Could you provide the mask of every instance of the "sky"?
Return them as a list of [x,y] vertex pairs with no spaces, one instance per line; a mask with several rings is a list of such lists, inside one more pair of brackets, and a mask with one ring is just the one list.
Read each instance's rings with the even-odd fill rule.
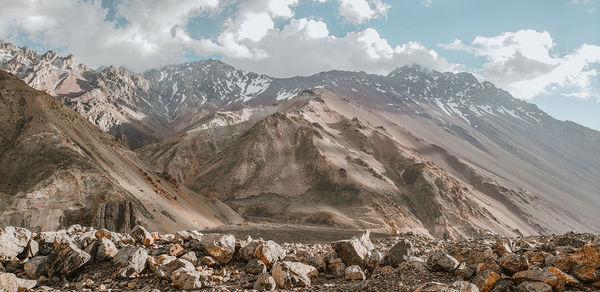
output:
[[123,66],[136,72],[165,65],[215,57],[241,69],[278,77],[313,74],[333,69],[385,74],[400,66],[417,64],[441,71],[466,71],[509,91],[515,97],[532,102],[558,119],[571,120],[600,131],[600,0],[531,0],[525,1],[457,0],[104,0],[0,0],[0,39],[33,48],[39,51],[55,50],[63,54],[75,54],[79,61],[92,67],[107,65]]

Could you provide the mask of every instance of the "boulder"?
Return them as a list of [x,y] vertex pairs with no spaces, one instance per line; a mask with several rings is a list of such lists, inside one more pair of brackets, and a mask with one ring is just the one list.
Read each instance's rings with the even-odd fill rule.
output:
[[127,246],[119,250],[112,261],[116,266],[117,270],[114,275],[123,278],[134,278],[138,276],[145,268],[147,263],[148,254],[144,248],[131,246]]
[[[593,282],[600,281],[600,244],[594,243],[596,244],[588,244],[581,248],[576,251],[570,258],[571,262],[573,263],[571,273],[580,280],[586,282]],[[566,269],[560,269],[564,271],[569,271]]]
[[282,261],[284,262],[279,262],[274,265],[272,271],[272,275],[278,287],[282,289],[288,289],[296,287],[310,287],[312,282],[315,282],[318,276],[317,270],[313,267],[302,263],[296,262]]
[[139,225],[136,225],[133,229],[133,230],[128,234],[138,242],[146,246],[151,246],[154,242],[154,237],[143,227]]
[[46,268],[48,272],[48,276],[51,277],[57,275],[63,274],[68,276],[76,272],[91,259],[91,255],[78,248],[74,243],[68,241],[66,242],[56,243],[54,250],[47,258],[47,263]]
[[178,231],[175,235],[175,240],[180,241],[178,242],[183,242],[191,240],[195,240],[199,241],[203,238],[203,234],[196,230],[181,230],[183,231]]
[[268,273],[262,273],[257,277],[256,281],[253,286],[254,289],[260,291],[273,291],[276,289],[276,285],[277,285],[273,277]]
[[4,228],[0,228],[0,262],[4,262],[14,260],[16,259],[18,255],[22,253],[27,246],[30,240],[32,235],[30,231],[26,229],[17,227],[8,226]]
[[258,242],[254,241],[247,244],[240,248],[239,253],[240,260],[241,259],[247,261],[248,261],[253,258],[254,254],[255,251],[258,245]]
[[47,275],[47,267],[46,269],[47,261],[47,257],[45,256],[37,256],[32,258],[24,264],[24,270],[27,275],[30,279],[36,279],[40,277],[40,276]]
[[37,281],[19,278],[14,274],[10,273],[6,273],[0,272],[0,291],[6,292],[10,292],[27,291],[33,288],[37,285]]
[[466,280],[467,279],[469,279],[474,275],[475,271],[470,265],[464,262],[463,262],[459,264],[459,265],[455,270],[453,273],[461,277]]
[[105,237],[101,237],[97,244],[96,256],[96,260],[100,261],[109,260],[111,259],[117,254],[118,250],[113,242],[109,240],[109,239]]
[[235,252],[235,238],[233,235],[223,234],[216,234],[206,234],[200,241],[194,240],[194,246],[199,249],[200,249],[217,260],[220,264],[227,263],[232,259]]
[[370,230],[366,230],[361,236],[359,239],[359,240],[364,247],[370,252],[375,249],[375,247],[371,241],[370,238]]
[[459,262],[453,257],[440,250],[436,250],[429,256],[427,262],[430,268],[435,271],[441,271],[452,272],[459,266]]
[[340,258],[337,258],[333,260],[333,262],[329,265],[330,269],[330,272],[337,278],[342,278],[345,276],[345,272],[346,266]]
[[33,239],[30,239],[24,251],[24,257],[29,258],[31,258],[37,256],[39,252],[39,246],[38,242]]
[[458,292],[479,292],[479,290],[477,286],[471,283],[464,281],[456,281],[450,285],[450,289],[454,289]]
[[186,253],[182,256],[180,258],[188,261],[194,265],[197,265],[198,260],[195,252],[191,251]]
[[245,271],[248,273],[257,275],[258,274],[265,273],[267,270],[267,268],[263,261],[262,261],[258,259],[251,259],[248,263],[245,268]]
[[179,268],[173,272],[170,276],[171,280],[176,287],[182,290],[196,290],[202,288],[202,283],[200,279],[201,274],[197,271],[184,268]]
[[500,265],[503,271],[510,275],[511,275],[517,272],[527,270],[529,267],[529,263],[527,259],[524,255],[510,254],[506,253],[500,259]]
[[497,281],[495,286],[492,290],[492,292],[514,292],[516,291],[516,287],[513,282],[512,279],[508,278],[503,278]]
[[361,266],[354,265],[350,266],[345,269],[345,279],[348,280],[365,280],[366,278],[364,273],[360,267]]
[[573,286],[579,286],[580,284],[580,282],[574,277],[566,273],[555,267],[549,267],[548,270],[556,275],[564,281],[566,285]]
[[335,251],[338,257],[343,261],[346,266],[357,265],[363,266],[365,260],[368,255],[369,251],[361,242],[358,238],[354,237],[352,239],[339,241],[332,243],[332,247]]
[[382,253],[377,250],[372,250],[369,255],[365,261],[365,267],[370,270],[374,270],[379,267],[381,262],[383,261],[384,257],[383,253]]
[[472,280],[471,283],[475,284],[481,292],[487,292],[492,290],[496,284],[500,277],[497,273],[491,270],[484,270],[484,271],[475,276]]
[[269,240],[264,242],[259,242],[254,252],[253,257],[262,260],[264,264],[268,267],[272,267],[274,263],[284,258],[286,254],[285,250],[278,244],[273,241]]
[[463,281],[458,281],[451,284],[447,284],[436,282],[431,282],[425,283],[419,286],[414,292],[479,292],[478,288],[474,285],[470,283]]
[[[169,278],[172,273],[180,268],[184,268],[188,270],[196,270],[193,264],[186,260],[166,255],[162,255],[157,258],[157,262],[153,265],[152,269],[156,276],[163,278]],[[164,258],[161,256],[165,256]]]
[[407,260],[411,256],[413,248],[412,243],[407,240],[402,240],[397,243],[390,249],[386,255],[384,260],[385,264],[391,266],[396,267]]
[[520,284],[516,287],[516,291],[519,292],[552,292],[552,286],[548,285],[547,283],[539,282],[528,282],[528,281]]
[[178,257],[186,252],[186,250],[179,244],[171,244],[169,250],[169,255]]
[[297,250],[294,256],[295,261],[301,262],[312,266],[316,267],[319,272],[326,272],[327,270],[327,265],[324,254],[319,254],[315,255],[315,253],[307,251],[308,250]]
[[216,259],[210,256],[205,256],[202,258],[202,262],[207,266],[212,267],[218,265],[218,263]]
[[534,270],[528,270],[515,273],[512,278],[514,282],[518,285],[524,282],[543,282],[553,287],[557,291],[564,291],[565,284],[564,281],[555,274],[547,269],[542,270],[540,269],[536,269]]
[[109,231],[106,229],[100,229],[95,232],[95,235],[98,241],[99,240],[102,238],[105,238],[109,240],[112,240],[113,238],[113,233]]

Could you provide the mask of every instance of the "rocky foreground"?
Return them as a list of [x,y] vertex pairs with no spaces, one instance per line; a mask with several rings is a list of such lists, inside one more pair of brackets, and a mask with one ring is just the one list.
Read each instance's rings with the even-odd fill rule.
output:
[[65,230],[35,233],[25,229],[14,227],[0,228],[0,291],[21,291],[29,289],[36,291],[124,291],[189,290],[204,289],[213,291],[228,290],[276,290],[434,291],[598,291],[600,287],[600,235],[570,233],[557,236],[537,236],[518,238],[503,238],[491,235],[466,241],[448,241],[431,239],[411,234],[402,234],[371,242],[368,231],[360,237],[324,244],[277,243],[273,241],[248,238],[240,239],[228,234],[203,234],[194,230],[165,234],[150,233],[138,225],[129,235],[75,225]]

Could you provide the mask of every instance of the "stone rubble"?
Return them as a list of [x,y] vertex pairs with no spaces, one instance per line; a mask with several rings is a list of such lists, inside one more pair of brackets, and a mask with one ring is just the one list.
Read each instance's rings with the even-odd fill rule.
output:
[[225,291],[276,290],[321,291],[451,291],[455,292],[548,291],[600,291],[600,235],[574,234],[504,238],[488,234],[480,237],[461,241],[438,240],[407,233],[371,241],[367,232],[361,236],[330,243],[289,243],[250,238],[238,239],[228,234],[204,234],[195,230],[180,231],[173,234],[152,234],[140,225],[127,234],[76,226],[64,230],[36,233],[23,229],[11,227],[0,228],[0,291],[168,291],[191,290]]

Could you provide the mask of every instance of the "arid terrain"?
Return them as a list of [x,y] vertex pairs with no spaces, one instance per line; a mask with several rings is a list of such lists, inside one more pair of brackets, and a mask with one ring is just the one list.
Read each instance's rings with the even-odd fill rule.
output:
[[334,70],[309,76],[277,78],[240,70],[221,61],[207,60],[163,67],[136,74],[113,66],[94,69],[79,63],[74,55],[63,57],[52,51],[42,54],[0,40],[0,291],[40,290],[47,291],[211,290],[404,291],[595,291],[600,290],[600,180],[600,132],[573,123],[556,120],[540,109],[469,73],[440,72],[417,66],[403,66],[386,75]]

